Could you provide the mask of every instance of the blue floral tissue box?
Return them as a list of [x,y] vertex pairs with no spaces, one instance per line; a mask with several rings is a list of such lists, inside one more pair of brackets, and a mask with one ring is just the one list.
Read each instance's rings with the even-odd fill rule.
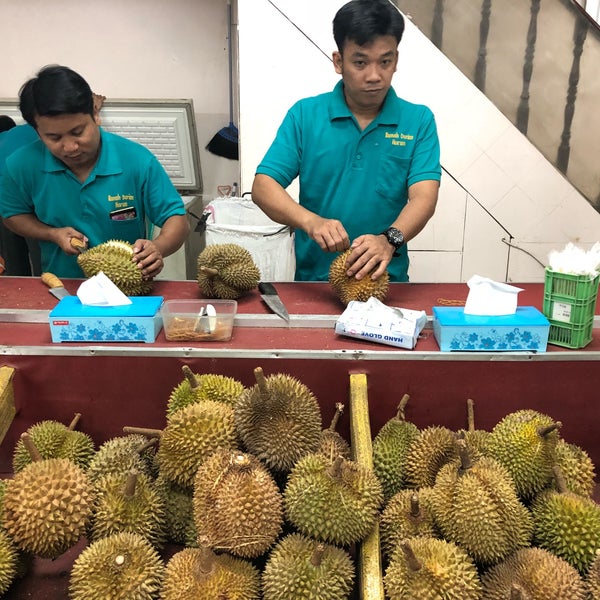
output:
[[162,326],[162,320],[160,310],[163,300],[163,296],[130,297],[131,304],[120,306],[95,306],[83,305],[77,296],[68,296],[61,299],[57,305],[49,314],[52,342],[154,342]]
[[463,307],[433,307],[433,328],[435,337],[442,351],[521,351],[546,352],[550,324],[546,317],[534,307],[517,307],[515,314],[499,316],[484,316],[465,314]]

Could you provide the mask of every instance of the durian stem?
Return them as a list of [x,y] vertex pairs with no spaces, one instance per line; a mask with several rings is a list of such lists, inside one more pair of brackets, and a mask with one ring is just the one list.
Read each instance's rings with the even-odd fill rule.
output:
[[33,462],[38,462],[44,459],[43,458],[36,446],[30,434],[26,432],[21,434],[21,438],[25,447],[27,450]]
[[342,465],[345,459],[341,456],[337,456],[329,468],[328,471],[331,477],[335,479],[339,479],[341,475]]
[[310,560],[311,565],[318,568],[321,564],[325,550],[325,545],[322,543],[318,543],[315,547]]
[[266,402],[268,401],[270,397],[266,380],[264,373],[261,367],[254,368],[255,379],[257,383],[260,393],[262,400]]
[[552,468],[553,473],[558,491],[560,493],[565,493],[569,491],[567,485],[566,480],[562,471],[559,465],[555,464]]
[[562,426],[562,422],[558,421],[546,427],[541,428],[543,427],[538,428],[537,432],[540,437],[545,437]]
[[422,563],[418,559],[414,553],[409,543],[404,541],[399,544],[401,548],[404,553],[409,569],[414,572],[419,571],[422,567]]
[[201,266],[199,270],[209,276],[214,276],[218,274],[219,272],[217,269],[209,267],[203,266]]
[[399,404],[397,412],[397,416],[400,420],[405,421],[405,409],[410,398],[409,394],[405,393],[402,397]]
[[458,453],[461,461],[460,472],[465,472],[473,467],[473,462],[464,439],[459,439],[456,443],[458,449]]
[[468,426],[467,428],[469,432],[474,432],[475,430],[474,406],[474,402],[470,397],[467,401],[467,422]]
[[183,373],[185,377],[189,383],[191,388],[195,389],[199,387],[199,384],[197,379],[195,375],[192,371],[189,366],[185,365],[182,368]]
[[342,414],[344,410],[344,404],[342,403],[336,403],[336,410],[332,419],[331,423],[329,427],[329,431],[333,432],[336,431],[337,425]]
[[137,471],[131,471],[128,475],[124,491],[124,497],[131,498],[135,495],[135,491],[139,474]]
[[420,513],[420,507],[419,498],[417,493],[413,493],[410,500],[410,516],[414,518],[418,517]]
[[154,446],[158,443],[159,439],[155,437],[156,438],[151,438],[139,446],[136,450],[136,452],[140,455],[148,449]]
[[215,559],[215,555],[211,548],[207,544],[200,543],[198,558],[197,563],[196,562],[198,572],[200,576],[199,579],[203,579],[209,574],[213,571],[214,567]]
[[127,434],[138,434],[143,435],[147,437],[160,438],[162,434],[162,430],[154,429],[125,426],[122,431]]
[[71,430],[69,431],[74,431],[81,417],[81,413],[75,413],[74,417],[67,429]]

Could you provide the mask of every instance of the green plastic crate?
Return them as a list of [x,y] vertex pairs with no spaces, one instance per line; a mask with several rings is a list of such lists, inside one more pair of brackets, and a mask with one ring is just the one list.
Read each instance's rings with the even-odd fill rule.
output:
[[600,275],[594,278],[584,275],[575,275],[556,272],[546,267],[545,278],[543,312],[550,322],[548,343],[573,348],[582,348],[592,340],[595,310],[597,298]]

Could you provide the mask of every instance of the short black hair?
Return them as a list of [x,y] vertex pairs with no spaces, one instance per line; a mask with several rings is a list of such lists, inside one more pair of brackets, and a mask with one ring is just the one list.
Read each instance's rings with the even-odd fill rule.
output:
[[15,127],[16,125],[15,121],[8,115],[0,115],[0,132],[2,132],[6,131]]
[[371,43],[377,37],[390,35],[394,36],[399,45],[404,31],[404,18],[398,9],[388,0],[352,0],[339,9],[333,20],[333,34],[338,50],[342,53],[345,42],[350,40],[361,46]]
[[30,125],[37,129],[35,120],[35,116],[52,116],[64,114],[76,114],[80,113],[94,115],[93,95],[91,88],[83,77],[68,67],[59,65],[50,65],[41,69],[35,77],[27,81],[21,88],[19,95],[20,100],[19,107],[23,117]]

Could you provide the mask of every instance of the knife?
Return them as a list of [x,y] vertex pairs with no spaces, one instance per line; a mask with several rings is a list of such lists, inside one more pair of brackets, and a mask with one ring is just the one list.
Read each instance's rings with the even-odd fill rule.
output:
[[52,273],[48,272],[44,272],[41,276],[42,282],[46,284],[49,288],[49,292],[53,295],[59,300],[67,296],[71,295],[65,288],[62,281],[58,277]]
[[289,323],[290,317],[273,284],[264,282],[259,282],[258,287],[262,299],[272,311],[287,322]]

